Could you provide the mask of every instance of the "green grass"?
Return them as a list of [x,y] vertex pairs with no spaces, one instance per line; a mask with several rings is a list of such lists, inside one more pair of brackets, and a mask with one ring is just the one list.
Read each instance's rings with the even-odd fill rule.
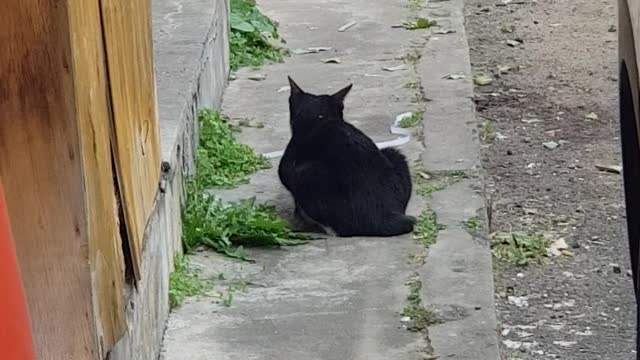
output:
[[436,242],[437,236],[439,232],[445,228],[444,225],[438,223],[435,212],[429,209],[425,209],[420,215],[417,220],[414,230],[414,239],[418,240],[422,244],[427,248]]
[[211,289],[211,285],[198,277],[197,273],[191,270],[185,257],[181,256],[176,256],[175,261],[175,270],[170,274],[169,285],[169,299],[170,309],[174,309],[181,305],[187,297],[202,295]]
[[429,326],[437,323],[437,322],[433,313],[430,309],[425,308],[422,303],[421,294],[422,284],[418,275],[409,280],[406,284],[409,289],[409,293],[407,296],[406,303],[401,315],[411,319],[411,324],[407,328],[408,330],[416,332],[425,330]]
[[492,238],[492,251],[495,257],[513,265],[524,266],[534,263],[541,263],[547,252],[547,247],[549,243],[542,234],[531,234],[514,232],[510,233],[503,232],[494,234]]
[[272,246],[297,245],[305,242],[306,236],[293,232],[285,221],[278,216],[274,208],[256,203],[254,198],[236,202],[224,203],[218,199],[210,192],[210,188],[230,188],[247,182],[250,175],[256,171],[270,167],[270,162],[265,158],[257,154],[248,146],[238,143],[227,117],[217,112],[203,111],[200,115],[200,146],[197,153],[196,176],[187,181],[185,206],[183,208],[183,242],[186,252],[198,246],[204,246],[232,257],[247,259],[243,250],[243,246]]
[[248,176],[257,171],[271,167],[271,161],[256,153],[248,146],[237,142],[232,128],[227,117],[218,112],[204,110],[199,115],[200,127],[200,144],[197,155],[197,181],[199,187],[233,187],[248,181]]
[[481,227],[481,223],[478,217],[472,217],[465,221],[464,224],[465,227],[469,233],[473,234],[477,233],[480,229]]
[[255,0],[231,0],[231,8],[230,23],[231,27],[230,42],[230,66],[232,70],[236,70],[242,67],[258,67],[268,63],[273,63],[282,62],[285,54],[284,50],[273,45],[271,41],[280,39],[277,29],[278,24],[262,14],[256,6]]
[[422,17],[417,17],[417,18],[404,22],[403,27],[408,30],[412,30],[427,29],[432,27],[433,26],[437,25],[437,21],[427,19]]
[[424,112],[421,111],[417,112],[413,112],[412,115],[404,118],[399,122],[399,126],[403,128],[409,128],[414,127],[421,123],[423,118],[423,113]]
[[274,208],[261,204],[256,204],[254,199],[243,200],[238,202],[224,203],[208,192],[189,189],[183,219],[184,224],[183,231],[184,244],[187,251],[199,246],[205,246],[232,257],[247,259],[243,251],[243,246],[286,246],[304,244],[308,238],[302,234],[293,232],[285,221],[279,217]]
[[494,126],[492,121],[488,120],[483,122],[482,122],[479,127],[479,137],[482,142],[486,144],[490,144],[494,142],[496,137],[495,127]]

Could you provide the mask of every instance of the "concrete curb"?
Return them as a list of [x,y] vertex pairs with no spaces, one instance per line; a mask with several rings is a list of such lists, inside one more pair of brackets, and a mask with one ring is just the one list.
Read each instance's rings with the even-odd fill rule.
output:
[[[431,247],[421,274],[423,284],[422,297],[426,304],[432,307],[443,321],[429,328],[429,339],[436,355],[457,360],[500,360],[494,297],[493,272],[490,245],[483,233],[470,234],[463,222],[475,216],[486,224],[486,215],[481,180],[474,178],[464,180],[433,194],[430,206],[446,229],[440,232],[436,243]],[[424,152],[422,156],[424,168],[430,172],[445,173],[455,171],[463,171],[473,176],[477,175],[479,167],[479,144],[473,99],[473,86],[468,46],[464,26],[463,0],[429,3],[427,11],[428,18],[437,20],[444,30],[454,30],[448,34],[434,34],[424,48],[418,67],[426,97],[432,100],[428,103],[424,124]],[[449,79],[450,74],[464,75],[462,79]]]

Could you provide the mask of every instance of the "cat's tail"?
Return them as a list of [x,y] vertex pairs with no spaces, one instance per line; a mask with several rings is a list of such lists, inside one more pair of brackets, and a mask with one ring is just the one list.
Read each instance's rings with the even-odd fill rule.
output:
[[414,217],[409,216],[401,214],[394,214],[386,221],[385,221],[380,230],[378,236],[396,236],[405,234],[413,231],[416,220]]

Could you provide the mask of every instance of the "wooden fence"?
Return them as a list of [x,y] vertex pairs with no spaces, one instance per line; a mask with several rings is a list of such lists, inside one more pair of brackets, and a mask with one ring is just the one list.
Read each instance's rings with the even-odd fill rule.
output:
[[101,359],[125,333],[125,289],[143,276],[140,271],[145,227],[153,208],[160,172],[158,122],[153,61],[150,0],[8,0],[0,2],[0,149],[0,177],[5,187],[6,199],[28,302],[38,359]]

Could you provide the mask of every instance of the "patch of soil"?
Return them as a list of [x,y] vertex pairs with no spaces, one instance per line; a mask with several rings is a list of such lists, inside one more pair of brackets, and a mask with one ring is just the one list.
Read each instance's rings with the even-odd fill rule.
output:
[[[515,1],[506,6],[503,1],[468,0],[465,11],[474,73],[490,73],[497,78],[491,85],[476,87],[476,101],[479,121],[491,121],[495,139],[483,148],[483,165],[488,174],[492,214],[491,231],[521,231],[546,233],[554,238],[564,238],[569,245],[570,255],[547,259],[546,264],[517,267],[495,261],[496,298],[504,359],[605,359],[618,360],[635,358],[635,305],[629,267],[621,176],[596,170],[595,164],[621,165],[617,113],[617,8],[614,0],[537,0]],[[558,147],[551,149],[544,146],[544,142],[554,142]],[[498,66],[511,68],[503,74],[498,74]],[[526,304],[515,300],[511,297],[527,297]],[[587,119],[588,113],[595,113],[598,119]],[[515,40],[521,44],[507,45],[506,40]]]

